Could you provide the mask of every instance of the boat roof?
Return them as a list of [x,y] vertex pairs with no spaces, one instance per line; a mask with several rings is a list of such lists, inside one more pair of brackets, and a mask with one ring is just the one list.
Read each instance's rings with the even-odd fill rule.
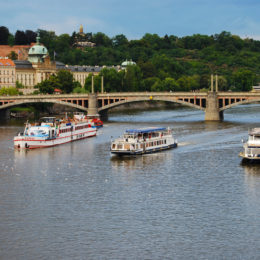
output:
[[133,129],[128,129],[127,128],[126,133],[147,133],[161,131],[166,130],[166,128],[164,127],[147,127],[149,128]]
[[260,135],[260,128],[253,128],[250,132],[249,130],[249,135],[253,135],[258,136]]

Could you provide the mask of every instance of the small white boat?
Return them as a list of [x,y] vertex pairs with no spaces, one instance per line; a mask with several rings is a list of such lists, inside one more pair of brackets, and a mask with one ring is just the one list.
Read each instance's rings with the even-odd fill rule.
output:
[[27,123],[23,132],[14,137],[14,144],[15,148],[25,148],[30,149],[37,148],[50,147],[89,137],[96,136],[97,130],[93,123],[86,119],[83,114],[79,113],[75,114],[73,119],[67,119],[61,120],[54,117],[45,117],[41,118],[40,123],[33,124]]
[[260,128],[253,128],[253,129],[249,131],[248,136],[249,134],[248,141],[243,145],[244,151],[239,154],[243,159],[244,162],[255,162],[259,161],[260,163]]
[[122,137],[116,139],[111,142],[111,150],[110,148],[112,154],[121,155],[132,155],[141,154],[152,153],[168,149],[177,147],[177,141],[173,138],[171,130],[163,127],[160,128],[156,127],[148,127],[150,128],[136,129],[131,129],[127,130]]

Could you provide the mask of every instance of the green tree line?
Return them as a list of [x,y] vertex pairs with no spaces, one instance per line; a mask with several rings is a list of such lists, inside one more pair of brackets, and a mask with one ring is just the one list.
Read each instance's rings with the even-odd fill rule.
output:
[[[225,31],[214,35],[204,35],[196,34],[191,36],[179,37],[172,35],[166,35],[162,37],[156,34],[145,34],[141,39],[135,40],[129,40],[126,36],[122,34],[110,37],[101,32],[93,33],[89,33],[82,35],[77,33],[56,35],[54,31],[38,30],[41,38],[41,42],[46,46],[52,59],[55,51],[56,55],[56,59],[66,64],[77,65],[119,65],[126,59],[135,61],[138,66],[130,66],[124,71],[120,71],[104,69],[101,73],[104,77],[105,91],[184,91],[205,90],[209,89],[210,83],[210,74],[219,74],[219,89],[225,91],[229,90],[234,91],[247,91],[251,90],[252,86],[258,84],[260,72],[260,41],[248,38],[244,39]],[[31,41],[35,41],[36,33],[29,30],[25,31],[17,31],[14,36],[9,32],[8,28],[2,26],[0,29],[0,44],[25,44]],[[82,89],[78,84],[74,84],[71,91],[90,91],[91,74]],[[78,48],[76,45],[77,41],[89,41],[95,43],[95,47],[90,47]],[[95,86],[100,89],[100,76],[95,78]]]

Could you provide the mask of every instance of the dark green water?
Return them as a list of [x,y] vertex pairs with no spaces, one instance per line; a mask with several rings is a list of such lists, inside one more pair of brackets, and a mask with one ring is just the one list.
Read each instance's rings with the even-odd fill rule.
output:
[[[242,148],[241,139],[246,139],[248,129],[260,125],[260,105],[247,105],[225,111],[225,122],[204,123],[204,114],[196,110],[184,109],[121,113],[111,114],[109,119],[96,137],[55,147],[30,151],[14,151],[12,138],[21,128],[21,124],[13,123],[1,123],[0,132],[0,259],[260,259],[260,166],[256,165],[249,166],[241,165],[238,155]],[[116,137],[122,134],[125,129],[146,126],[171,126],[179,143],[179,148],[160,153],[130,158],[111,157],[109,149],[111,136]]]

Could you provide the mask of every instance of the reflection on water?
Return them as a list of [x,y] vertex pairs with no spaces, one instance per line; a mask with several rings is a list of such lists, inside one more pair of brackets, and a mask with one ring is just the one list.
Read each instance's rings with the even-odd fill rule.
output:
[[256,163],[241,163],[242,166],[245,172],[245,174],[249,176],[249,175],[253,175],[255,177],[259,177],[260,179],[260,162]]
[[162,151],[162,152],[151,154],[132,156],[117,156],[115,155],[111,156],[111,164],[114,169],[122,167],[126,170],[130,169],[141,168],[145,170],[146,167],[158,167],[158,168],[168,160],[172,160],[173,154],[168,151]]

